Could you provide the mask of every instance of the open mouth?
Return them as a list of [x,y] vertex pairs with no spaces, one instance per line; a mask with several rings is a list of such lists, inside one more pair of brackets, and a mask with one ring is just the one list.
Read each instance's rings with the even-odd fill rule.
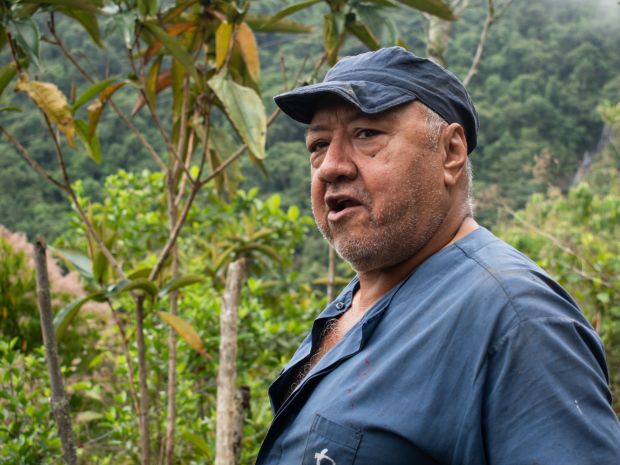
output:
[[326,203],[329,209],[329,213],[340,213],[346,209],[362,205],[360,202],[354,199],[346,197],[339,198],[333,197],[326,199]]

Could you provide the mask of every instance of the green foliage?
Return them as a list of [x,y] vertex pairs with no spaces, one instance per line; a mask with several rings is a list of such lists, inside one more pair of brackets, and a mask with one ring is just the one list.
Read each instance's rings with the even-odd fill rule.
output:
[[[181,238],[181,251],[186,278],[171,281],[164,277],[160,285],[160,296],[145,319],[150,392],[153,403],[151,414],[159,426],[154,429],[164,428],[165,383],[167,378],[165,360],[168,353],[166,338],[170,322],[163,321],[159,312],[168,312],[166,293],[174,288],[180,292],[178,332],[186,339],[178,343],[178,439],[176,451],[179,463],[201,463],[214,457],[215,408],[220,301],[225,264],[244,254],[250,261],[250,275],[241,297],[239,329],[239,384],[249,385],[252,393],[250,413],[246,423],[242,464],[252,464],[271,419],[269,402],[264,394],[270,382],[294,350],[315,314],[323,304],[308,284],[300,283],[297,273],[291,271],[295,249],[303,242],[311,220],[300,215],[296,206],[283,205],[276,194],[262,200],[255,189],[249,192],[241,191],[228,203],[211,190],[189,212],[187,233]],[[75,371],[69,388],[73,393],[73,404],[80,420],[77,434],[79,443],[85,444],[80,453],[95,463],[132,463],[136,456],[137,430],[127,378],[127,367],[120,346],[118,333],[105,324],[100,330],[97,342],[93,341],[87,370]],[[132,174],[122,171],[105,179],[105,201],[89,203],[94,221],[107,218],[107,226],[115,232],[116,240],[111,249],[120,256],[127,257],[122,266],[137,270],[129,276],[137,280],[152,264],[154,253],[165,239],[157,228],[165,206],[162,190],[163,177],[158,173],[145,172]],[[60,250],[83,250],[88,247],[81,222],[73,219],[74,229],[66,233],[56,244]],[[130,333],[134,323],[133,317],[123,310],[130,305],[128,297],[124,295],[114,301],[118,316]],[[151,441],[158,447],[161,438],[155,430]],[[135,359],[136,349],[132,343],[129,348],[131,357]],[[92,377],[102,380],[98,391]],[[104,436],[104,440],[91,442],[92,438]],[[81,197],[80,203],[89,205],[86,198]],[[98,286],[91,277],[90,286]]]
[[0,425],[0,463],[6,464],[25,465],[35,464],[48,465],[56,464],[61,455],[60,440],[55,431],[52,414],[49,402],[50,390],[45,374],[47,370],[42,346],[26,355],[20,352],[17,338],[0,340],[0,417],[2,421]]
[[25,252],[16,250],[4,237],[0,236],[0,308],[1,334],[3,339],[8,340],[16,338],[20,348],[24,350],[41,343],[41,337],[36,300],[36,287],[34,274],[28,263]]

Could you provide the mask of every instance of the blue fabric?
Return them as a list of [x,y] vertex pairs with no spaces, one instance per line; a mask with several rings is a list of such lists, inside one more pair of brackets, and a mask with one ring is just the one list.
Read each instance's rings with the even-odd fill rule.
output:
[[379,300],[353,328],[314,366],[290,397],[286,397],[297,368],[306,362],[327,321],[344,313],[358,284],[355,278],[322,313],[292,359],[269,390],[275,417],[256,461],[260,465],[378,465],[430,464],[471,465],[481,464],[524,465],[620,465],[620,425],[610,405],[611,398],[602,344],[569,295],[534,263],[481,227],[455,244],[437,252]]

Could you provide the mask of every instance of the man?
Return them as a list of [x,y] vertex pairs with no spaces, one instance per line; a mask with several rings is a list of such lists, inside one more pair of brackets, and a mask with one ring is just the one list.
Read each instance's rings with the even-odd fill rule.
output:
[[342,59],[327,75],[324,81],[277,96],[275,101],[286,114],[308,126],[306,141],[310,155],[312,208],[317,225],[330,244],[357,271],[356,277],[315,321],[312,330],[269,391],[275,416],[257,460],[259,465],[440,464],[521,464],[525,465],[620,464],[620,426],[612,408],[602,344],[569,295],[539,267],[474,222],[470,199],[471,172],[467,155],[475,148],[479,118],[466,90],[457,78],[437,65],[396,47]]

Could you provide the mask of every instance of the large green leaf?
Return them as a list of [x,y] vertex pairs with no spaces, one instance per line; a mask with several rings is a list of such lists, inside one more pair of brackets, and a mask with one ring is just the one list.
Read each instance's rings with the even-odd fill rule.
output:
[[82,25],[82,26],[91,37],[98,47],[103,48],[103,44],[101,41],[101,35],[97,17],[94,13],[88,11],[77,9],[69,9],[66,8],[59,10],[64,14],[74,19]]
[[83,144],[90,158],[94,160],[97,164],[101,163],[101,149],[98,137],[94,132],[91,136],[89,133],[89,126],[85,121],[81,120],[75,120],[76,133],[78,137]]
[[272,16],[254,15],[249,14],[245,16],[245,21],[251,28],[257,32],[272,33],[307,33],[313,31],[313,27],[295,21],[287,20],[272,21]]
[[[234,153],[237,148],[237,144],[229,131],[223,129],[212,125],[209,129],[209,143],[210,149],[214,150],[222,159],[226,159]],[[202,130],[202,138],[204,141],[204,130]]]
[[275,22],[295,13],[299,11],[322,1],[324,0],[307,0],[302,2],[289,6],[283,9],[278,12],[271,18],[271,22]]
[[262,100],[254,90],[240,85],[218,74],[208,81],[208,85],[214,92],[222,104],[225,112],[241,138],[247,145],[248,149],[254,157],[260,160],[264,159],[265,155],[266,127],[266,118],[264,106]]
[[426,12],[446,20],[453,21],[457,19],[450,6],[446,1],[442,0],[394,0],[400,3],[424,12]]
[[147,21],[147,22],[142,23],[144,27],[156,37],[172,55],[176,59],[180,62],[191,75],[198,85],[201,82],[196,68],[194,64],[194,58],[185,50],[181,46],[178,42],[155,23]]
[[28,59],[29,62],[39,66],[39,50],[41,39],[39,27],[33,19],[28,17],[26,18],[15,20],[8,24],[8,28],[15,39],[19,48]]
[[66,264],[70,268],[74,268],[83,276],[87,278],[92,278],[93,274],[91,261],[87,256],[80,252],[72,250],[56,248],[52,246],[47,247]]
[[377,50],[380,46],[379,40],[368,27],[364,24],[358,21],[347,25],[347,29],[354,35],[367,47],[372,50]]
[[164,285],[159,292],[159,297],[162,298],[171,293],[181,288],[204,281],[204,277],[199,275],[186,275],[173,279]]
[[138,278],[134,279],[124,279],[109,288],[106,295],[110,297],[113,297],[132,290],[141,290],[148,294],[151,298],[157,296],[158,288],[154,282],[146,278]]
[[187,431],[183,431],[180,435],[183,439],[193,444],[197,448],[204,453],[208,460],[207,459],[206,463],[211,463],[210,457],[210,453],[211,449],[208,443],[200,436],[194,433]]
[[95,293],[86,297],[73,301],[59,311],[55,316],[53,322],[54,329],[57,341],[60,341],[69,325],[78,313],[84,304],[92,300],[100,300],[104,297],[102,293]]
[[95,82],[90,86],[77,98],[75,102],[72,106],[72,111],[74,112],[86,103],[92,99],[96,96],[107,87],[117,80],[113,78],[112,78],[101,81]]
[[191,347],[202,355],[206,355],[206,353],[201,338],[193,326],[181,318],[170,313],[160,311],[158,314],[160,318],[173,328]]

